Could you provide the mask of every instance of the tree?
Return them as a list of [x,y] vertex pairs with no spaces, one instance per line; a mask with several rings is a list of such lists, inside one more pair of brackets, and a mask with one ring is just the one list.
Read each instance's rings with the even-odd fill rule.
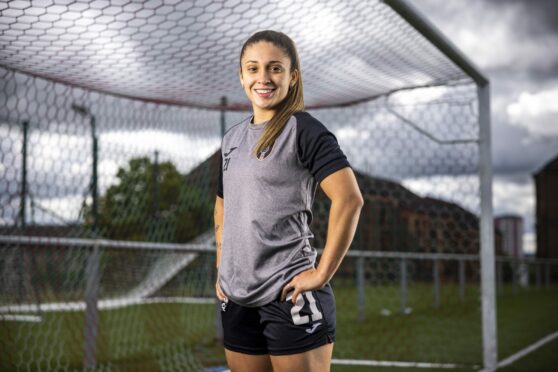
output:
[[[200,182],[196,182],[179,173],[174,165],[169,161],[154,165],[148,157],[132,158],[126,167],[119,168],[117,175],[118,182],[108,188],[105,194],[99,198],[99,217],[98,226],[102,236],[107,238],[121,240],[171,242],[186,242],[210,228],[211,204],[209,197]],[[87,224],[92,222],[91,207],[86,205],[84,214]]]

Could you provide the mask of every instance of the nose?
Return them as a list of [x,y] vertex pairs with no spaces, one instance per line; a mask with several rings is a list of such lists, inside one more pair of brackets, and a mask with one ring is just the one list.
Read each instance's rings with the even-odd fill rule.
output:
[[270,82],[269,73],[265,69],[259,74],[258,78],[258,82],[259,82],[264,85],[266,85]]

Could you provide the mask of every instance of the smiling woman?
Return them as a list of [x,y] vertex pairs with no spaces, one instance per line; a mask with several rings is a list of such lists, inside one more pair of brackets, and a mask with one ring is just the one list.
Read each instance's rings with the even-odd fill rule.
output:
[[239,65],[239,76],[241,84],[248,98],[252,103],[254,118],[253,123],[258,124],[269,121],[269,129],[266,128],[254,149],[253,153],[258,154],[265,149],[270,149],[290,117],[296,112],[302,111],[304,107],[302,80],[300,73],[300,63],[294,42],[286,35],[269,31],[263,31],[255,34],[245,42],[241,50]]
[[254,110],[254,119],[255,123],[259,123],[271,119],[274,113],[274,107],[286,97],[289,90],[296,82],[298,70],[291,70],[291,63],[288,58],[279,48],[275,47],[272,43],[264,41],[260,41],[245,51],[243,59],[241,63],[240,80],[246,94],[252,103]]
[[[255,34],[245,42],[240,55],[239,78],[253,109],[253,114],[228,130],[224,135],[221,147],[222,164],[219,173],[219,187],[215,208],[215,223],[218,274],[215,293],[221,302],[225,352],[230,369],[234,371],[329,371],[335,337],[335,301],[329,281],[337,270],[354,236],[363,200],[353,172],[334,135],[320,122],[304,110],[299,58],[293,41],[282,32],[264,31]],[[310,244],[313,200],[318,184],[331,200],[328,240],[318,268],[315,267],[317,252]]]

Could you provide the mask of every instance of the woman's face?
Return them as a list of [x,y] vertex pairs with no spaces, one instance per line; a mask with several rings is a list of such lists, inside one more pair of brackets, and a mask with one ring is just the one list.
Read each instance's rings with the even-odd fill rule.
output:
[[290,74],[290,60],[286,54],[272,43],[264,41],[260,41],[247,47],[241,60],[240,80],[248,99],[252,102],[254,114],[254,123],[267,120],[272,118],[275,112],[274,108],[287,96],[290,84],[294,84],[296,75],[296,72]]

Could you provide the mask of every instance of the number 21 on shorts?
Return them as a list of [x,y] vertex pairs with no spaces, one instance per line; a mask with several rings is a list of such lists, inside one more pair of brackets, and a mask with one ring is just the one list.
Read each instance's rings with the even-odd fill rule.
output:
[[[310,316],[306,315],[302,316],[300,315],[300,311],[303,307],[305,303],[304,296],[308,300],[309,306],[312,313],[311,316],[311,320],[314,321],[321,320],[323,317],[322,313],[318,310],[315,299],[311,291],[307,291],[302,293],[298,296],[295,304],[291,309],[291,313],[294,325],[299,325],[306,324],[310,322]],[[287,302],[292,299],[292,291],[286,298]]]

